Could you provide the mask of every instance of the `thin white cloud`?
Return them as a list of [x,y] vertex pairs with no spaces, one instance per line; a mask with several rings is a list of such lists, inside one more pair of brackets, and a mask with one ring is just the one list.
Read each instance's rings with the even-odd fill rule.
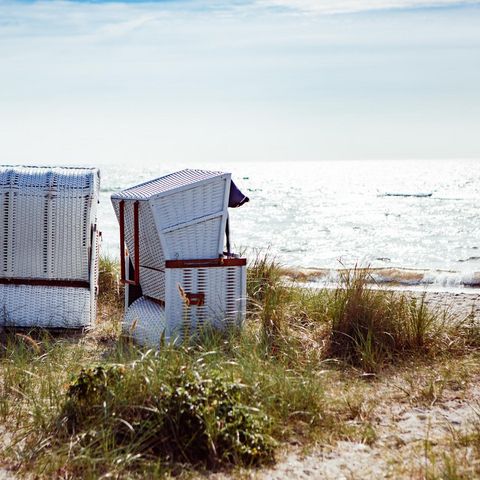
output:
[[98,36],[111,38],[123,36],[143,27],[150,22],[155,21],[157,17],[154,15],[141,15],[140,17],[129,20],[112,23],[106,25],[99,28],[97,32]]
[[268,7],[284,7],[299,11],[324,14],[349,13],[377,10],[401,9],[433,7],[442,7],[460,5],[470,5],[480,3],[478,0],[464,0],[460,1],[456,0],[257,0],[257,5]]
[[173,19],[206,16],[240,18],[244,15],[252,16],[271,13],[272,8],[279,7],[293,13],[333,14],[348,13],[386,9],[400,9],[480,4],[480,0],[248,0],[232,2],[225,0],[211,0],[168,2],[147,2],[131,3],[120,0],[114,3],[87,3],[72,1],[62,1],[42,0],[31,3],[20,3],[14,0],[0,0],[0,37],[23,36],[62,36],[66,34],[70,37],[74,36],[94,35],[109,37],[122,36],[150,25],[160,18],[169,17]]

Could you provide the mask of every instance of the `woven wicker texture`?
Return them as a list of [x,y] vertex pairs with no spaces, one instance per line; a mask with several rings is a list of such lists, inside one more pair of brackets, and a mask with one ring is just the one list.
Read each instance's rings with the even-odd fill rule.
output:
[[90,325],[93,306],[91,290],[83,288],[74,288],[19,285],[0,285],[0,326],[59,328],[80,328]]
[[140,272],[141,286],[143,294],[150,297],[160,300],[165,301],[165,272],[162,270],[155,270],[148,268],[144,267],[140,267]]
[[127,310],[123,324],[123,330],[124,334],[134,339],[134,341],[141,345],[155,348],[159,348],[162,335],[168,341],[166,329],[165,309],[158,304],[144,297],[137,299]]
[[[245,286],[246,270],[244,266],[238,267],[190,268],[166,268],[166,313],[170,332],[182,338],[189,336],[196,330],[208,324],[220,329],[241,325],[245,319],[246,295]],[[204,293],[204,304],[200,306],[187,304],[180,294],[179,285],[186,293]]]
[[90,256],[92,244],[92,225],[96,223],[96,209],[99,192],[99,174],[97,169],[89,169],[54,167],[19,167],[1,166],[0,171],[0,247],[2,254],[2,261],[0,265],[0,276],[8,278],[26,278],[72,280],[81,280],[88,281],[90,277]]
[[96,312],[96,294],[98,278],[98,260],[99,238],[96,228],[96,217],[99,192],[99,170],[92,168],[0,166],[0,248],[3,256],[0,265],[0,277],[22,281],[35,280],[85,281],[91,288],[78,288],[59,286],[0,285],[0,318],[4,325],[20,327],[67,328],[80,328],[94,324]]
[[199,220],[195,223],[160,234],[163,239],[164,249],[166,258],[171,259],[205,259],[218,258],[223,251],[223,239],[224,235],[223,222],[223,216],[219,216],[206,220]]
[[219,214],[224,212],[225,206],[225,196],[227,184],[227,177],[224,173],[223,175],[211,178],[206,181],[192,185],[179,191],[173,192],[169,195],[164,195],[158,198],[152,198],[151,203],[153,212],[157,225],[160,230],[168,229],[197,219]]

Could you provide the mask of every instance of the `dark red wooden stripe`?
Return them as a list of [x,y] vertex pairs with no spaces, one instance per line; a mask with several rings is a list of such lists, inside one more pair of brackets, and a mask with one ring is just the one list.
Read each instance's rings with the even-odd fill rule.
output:
[[90,285],[88,281],[72,280],[41,279],[12,278],[0,278],[0,284],[15,285],[47,286],[56,287],[66,287],[81,288],[85,288],[89,289]]
[[246,258],[219,258],[217,259],[202,259],[180,260],[167,260],[165,263],[166,268],[204,268],[238,266],[246,266]]

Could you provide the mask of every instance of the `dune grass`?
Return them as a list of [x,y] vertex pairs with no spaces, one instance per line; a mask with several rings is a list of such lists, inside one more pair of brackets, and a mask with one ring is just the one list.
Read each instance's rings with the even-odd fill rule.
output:
[[105,256],[101,255],[99,259],[98,301],[100,306],[112,306],[121,305],[123,308],[123,286],[119,283],[120,273],[120,266],[118,260],[109,256]]
[[98,478],[103,475],[122,478],[156,478],[163,475],[189,475],[196,470],[254,466],[271,463],[279,446],[287,442],[332,444],[341,438],[374,444],[376,436],[369,414],[373,387],[364,381],[363,373],[384,374],[418,358],[427,363],[445,355],[460,356],[480,347],[478,325],[466,321],[450,322],[445,312],[431,312],[422,299],[415,300],[396,293],[368,288],[368,270],[348,271],[337,289],[309,291],[284,281],[285,270],[270,257],[259,255],[249,264],[247,284],[249,300],[248,322],[243,330],[222,335],[209,331],[202,332],[200,342],[176,347],[163,346],[158,352],[141,349],[118,337],[123,306],[116,262],[103,258],[100,268],[99,327],[85,336],[54,337],[47,333],[4,336],[0,356],[0,421],[11,433],[1,455],[20,473],[33,472],[43,478]]
[[418,299],[395,291],[372,287],[373,282],[368,269],[361,268],[343,271],[337,289],[308,289],[285,282],[282,269],[275,261],[259,255],[251,264],[247,283],[248,293],[251,304],[250,312],[253,318],[260,323],[260,329],[274,351],[281,343],[285,349],[291,348],[305,360],[313,355],[318,359],[335,358],[368,373],[376,372],[393,363],[412,355],[434,355],[446,347],[452,351],[455,347],[462,349],[467,345],[478,346],[479,325],[464,318],[461,322],[451,318],[447,310],[433,310],[425,304],[425,295]]
[[385,364],[396,360],[407,353],[428,354],[429,350],[435,350],[442,347],[442,335],[448,331],[446,312],[433,311],[426,307],[424,295],[419,299],[409,298],[396,292],[369,288],[369,270],[353,270],[342,273],[341,288],[335,289],[329,300],[329,319],[331,323],[330,344],[330,355],[341,358],[368,372],[375,372]]

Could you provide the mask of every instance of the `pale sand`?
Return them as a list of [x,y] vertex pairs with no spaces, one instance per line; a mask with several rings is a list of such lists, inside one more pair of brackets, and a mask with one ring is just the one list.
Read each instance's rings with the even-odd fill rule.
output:
[[426,461],[423,452],[426,438],[434,445],[444,441],[456,430],[467,432],[474,414],[472,407],[480,396],[480,387],[474,384],[464,399],[452,397],[438,405],[427,407],[413,407],[405,404],[381,405],[376,412],[375,430],[377,439],[372,447],[361,443],[343,441],[332,447],[317,448],[307,455],[302,455],[298,448],[285,451],[274,467],[254,472],[247,476],[258,480],[309,479],[342,480],[365,479],[422,479]]
[[[432,308],[442,310],[446,309],[451,317],[458,320],[463,319],[471,315],[475,321],[480,321],[480,292],[476,289],[471,292],[427,292],[425,299],[427,304]],[[418,298],[423,294],[418,292],[405,292]]]
[[[304,456],[298,448],[291,448],[278,455],[277,462],[272,468],[249,472],[244,476],[258,480],[272,479],[276,480],[291,479],[299,480],[312,479],[339,480],[370,479],[424,479],[426,461],[424,453],[426,439],[434,445],[447,443],[455,431],[468,432],[475,414],[480,396],[479,377],[459,399],[452,391],[447,393],[448,398],[437,405],[422,407],[409,405],[405,403],[385,404],[381,402],[375,412],[374,426],[377,438],[372,446],[355,442],[342,441],[334,446],[317,447]],[[472,463],[468,456],[458,461]],[[428,468],[433,469],[432,465],[428,463]]]

